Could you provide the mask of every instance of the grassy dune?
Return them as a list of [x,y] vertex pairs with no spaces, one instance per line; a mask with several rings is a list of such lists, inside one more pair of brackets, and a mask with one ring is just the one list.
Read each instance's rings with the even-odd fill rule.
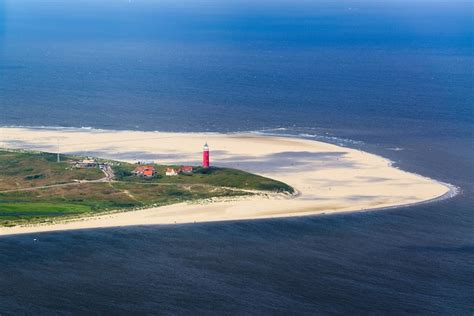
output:
[[56,154],[12,151],[0,151],[0,226],[12,226],[20,224],[51,221],[55,219],[87,215],[116,210],[128,210],[210,198],[248,195],[255,194],[247,190],[279,192],[293,192],[292,188],[281,182],[234,169],[218,168],[205,169],[197,167],[194,174],[171,177],[162,176],[168,166],[156,165],[159,175],[150,179],[132,176],[131,172],[136,166],[132,164],[113,162],[116,179],[112,182],[86,182],[103,178],[104,175],[99,168],[87,169],[77,169],[72,166],[72,162],[80,157],[61,156],[62,163],[56,163]]
[[[240,189],[269,191],[286,192],[293,193],[293,188],[282,182],[253,174],[241,170],[226,168],[218,168],[214,167],[208,168],[194,167],[194,173],[189,175],[183,174],[178,176],[170,177],[164,176],[166,168],[170,166],[156,165],[154,166],[158,172],[158,176],[150,179],[144,179],[133,176],[131,172],[135,169],[135,165],[123,163],[119,166],[114,166],[114,170],[116,175],[116,179],[121,181],[132,182],[164,183],[175,184],[202,184]],[[178,168],[181,166],[172,166],[171,167]]]
[[40,152],[36,153],[17,151],[0,151],[0,191],[33,187],[71,182],[75,180],[95,180],[103,177],[103,173],[98,169],[78,169],[72,170],[70,163],[74,157],[61,155],[61,163],[57,163],[57,158],[56,154],[46,153]]

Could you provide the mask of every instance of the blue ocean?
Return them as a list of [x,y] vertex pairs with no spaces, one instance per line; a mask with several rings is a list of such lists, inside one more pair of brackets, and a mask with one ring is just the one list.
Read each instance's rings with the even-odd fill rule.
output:
[[249,132],[301,137],[362,149],[391,159],[397,167],[458,186],[460,193],[453,198],[427,204],[366,213],[187,225],[134,227],[34,234],[0,238],[0,315],[107,314],[387,314],[472,315],[474,311],[474,5],[468,0],[309,1],[305,0],[185,0],[181,1],[125,0],[0,0],[0,126],[109,129],[113,130]]

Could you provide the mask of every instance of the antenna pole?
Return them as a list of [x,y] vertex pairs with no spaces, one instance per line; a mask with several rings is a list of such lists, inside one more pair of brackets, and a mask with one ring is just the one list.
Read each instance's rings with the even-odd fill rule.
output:
[[60,148],[59,137],[57,140],[57,162],[60,163]]

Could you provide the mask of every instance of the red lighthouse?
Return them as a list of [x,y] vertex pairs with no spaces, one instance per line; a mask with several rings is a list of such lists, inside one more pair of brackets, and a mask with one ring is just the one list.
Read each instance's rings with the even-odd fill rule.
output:
[[203,152],[203,159],[202,166],[205,168],[209,168],[210,165],[209,160],[209,147],[207,143],[204,145]]

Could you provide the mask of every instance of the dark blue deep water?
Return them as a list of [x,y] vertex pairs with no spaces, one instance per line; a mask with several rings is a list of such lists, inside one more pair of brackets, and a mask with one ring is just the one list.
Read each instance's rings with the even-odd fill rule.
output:
[[453,184],[461,189],[459,196],[434,203],[370,213],[317,217],[172,226],[136,227],[0,237],[0,314],[124,314],[128,313],[231,314],[449,314],[470,315],[474,314],[474,100],[473,5],[471,1],[413,0],[364,1],[216,0],[199,1],[105,0],[0,0],[0,126],[42,126],[171,131],[249,131],[299,136],[364,149],[392,159],[401,168]]

